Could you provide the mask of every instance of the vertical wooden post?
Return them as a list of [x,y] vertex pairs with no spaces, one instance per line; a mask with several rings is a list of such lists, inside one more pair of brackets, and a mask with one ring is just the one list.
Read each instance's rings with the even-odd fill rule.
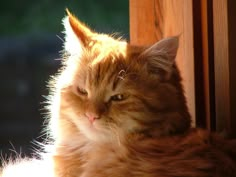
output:
[[200,127],[206,128],[209,130],[215,130],[215,105],[214,100],[215,96],[214,91],[214,58],[213,39],[212,4],[212,0],[193,0],[193,4],[194,10],[193,8],[194,31],[194,51],[195,63],[194,61],[195,69],[195,78],[196,100],[195,98],[196,104],[196,125]]
[[235,68],[236,64],[236,37],[235,33],[236,27],[235,23],[236,9],[236,2],[233,0],[214,0],[213,3],[214,39],[215,65],[215,93],[216,115],[216,127],[217,131],[225,133],[230,136],[236,137],[236,128],[235,130],[236,122],[236,88],[236,72]]
[[191,0],[147,0],[148,1],[140,0],[130,0],[130,40],[131,44],[140,45],[152,44],[156,42],[162,38],[169,36],[173,36],[180,35],[180,46],[178,51],[177,60],[177,64],[181,72],[183,79],[183,83],[187,100],[188,106],[194,123],[195,121],[195,100],[194,67],[193,26],[193,15],[192,8],[193,10],[193,5]]
[[147,45],[155,43],[159,38],[160,40],[162,36],[161,32],[162,33],[158,27],[161,24],[157,24],[158,22],[155,18],[155,8],[154,3],[155,5],[155,0],[142,1],[138,0],[131,0],[129,1],[130,17],[130,42],[135,45]]
[[213,3],[213,13],[214,35],[214,39],[215,67],[215,89],[216,111],[216,127],[217,131],[224,132],[226,132],[226,127],[229,128],[230,107],[229,76],[229,62],[228,43],[229,45],[228,36],[228,28],[227,5],[227,0],[214,0]]
[[230,115],[231,115],[229,123],[230,129],[230,135],[232,138],[236,138],[236,68],[235,70],[236,64],[236,25],[235,21],[236,13],[236,1],[234,0],[228,0],[228,20],[229,28],[228,26],[229,32],[229,37],[228,35],[229,41],[229,56],[230,62],[229,60],[230,78],[230,111],[231,111]]

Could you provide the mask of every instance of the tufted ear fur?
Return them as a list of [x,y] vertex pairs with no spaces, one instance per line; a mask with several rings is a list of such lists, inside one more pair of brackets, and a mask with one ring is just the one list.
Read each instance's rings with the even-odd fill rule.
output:
[[93,37],[94,36],[97,34],[91,30],[84,24],[78,20],[75,16],[70,13],[68,9],[66,9],[67,15],[63,20],[63,22],[65,29],[65,40],[64,47],[67,52],[72,55],[75,54],[81,53],[82,48],[84,48],[88,47],[89,44]]
[[172,70],[173,65],[174,65],[177,52],[178,48],[178,37],[168,37],[170,38],[166,38],[156,43],[150,47],[145,50],[145,51],[141,53],[140,57],[144,59],[147,65],[147,68],[149,72],[154,73],[160,73],[161,71],[164,72],[169,75]]

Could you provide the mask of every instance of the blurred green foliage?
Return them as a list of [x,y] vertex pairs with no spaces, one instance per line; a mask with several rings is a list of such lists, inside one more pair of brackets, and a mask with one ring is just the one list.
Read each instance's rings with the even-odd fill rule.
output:
[[129,32],[129,27],[128,4],[128,0],[118,0],[114,1],[110,0],[41,0],[37,1],[33,0],[6,0],[0,2],[0,36],[13,36],[31,33],[54,33],[59,34],[63,29],[62,23],[62,19],[65,15],[65,8],[67,8],[81,20],[90,26],[91,28],[101,32],[119,32],[123,35],[127,37]]

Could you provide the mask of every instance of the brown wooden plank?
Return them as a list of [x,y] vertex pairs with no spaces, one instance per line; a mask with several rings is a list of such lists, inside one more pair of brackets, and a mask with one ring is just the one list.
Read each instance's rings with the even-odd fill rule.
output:
[[196,108],[196,126],[200,127],[205,128],[207,127],[206,122],[207,124],[206,119],[209,115],[208,109],[208,100],[206,96],[208,96],[208,87],[205,86],[206,82],[208,85],[208,77],[207,79],[208,73],[208,61],[208,45],[207,38],[203,41],[203,37],[207,37],[207,26],[206,24],[207,20],[207,11],[205,2],[201,3],[203,2],[198,0],[193,0],[193,12],[194,40],[194,54],[195,62],[194,60],[195,78],[194,76],[195,82],[195,87],[196,91],[195,96],[196,96],[195,100]]
[[156,35],[156,29],[154,11],[154,0],[143,1],[137,0],[131,0],[129,1],[130,13],[130,40],[132,44],[137,45],[147,45],[155,43],[160,37]]
[[217,131],[224,133],[228,133],[230,130],[230,85],[229,74],[230,70],[229,65],[229,51],[228,28],[228,16],[227,12],[228,6],[228,0],[213,0],[213,19],[214,35],[214,39],[215,73],[215,95],[216,117],[216,127]]
[[230,132],[230,137],[236,138],[236,68],[235,70],[236,62],[236,25],[235,21],[236,13],[236,1],[234,0],[228,0],[228,30],[229,36],[228,34],[229,42],[229,60],[230,78],[229,76],[230,82],[230,116],[229,120]]
[[212,0],[193,0],[193,4],[194,8],[193,10],[194,32],[194,54],[195,60],[194,64],[195,68],[195,73],[196,103],[196,126],[206,128],[209,130],[215,130],[215,105],[214,100],[215,96],[214,91],[214,59],[213,40],[212,5]]
[[[204,115],[197,115],[205,124],[205,128],[211,129],[210,128],[210,119],[211,115],[210,108],[210,92],[209,69],[209,57],[208,38],[208,5],[206,0],[201,0],[200,3],[200,13],[196,14],[195,15],[195,16],[199,16],[201,20],[201,25],[196,23],[195,27],[196,26],[200,26],[201,30],[201,36],[197,36],[197,34],[194,36],[196,36],[195,41],[198,37],[201,41],[200,45],[202,46],[201,49],[202,49],[201,54],[203,55],[199,59],[199,60],[203,59],[201,64],[202,70],[199,68],[196,69],[197,72],[201,72],[202,77],[203,93],[204,94],[200,95],[199,91],[197,97],[203,97],[203,99],[199,101],[197,108],[200,109],[196,112],[200,113],[204,113]],[[196,79],[197,74],[196,72],[195,77]],[[196,50],[195,53],[197,53]],[[199,105],[203,104],[202,105],[202,106]],[[200,123],[203,124],[203,122]]]
[[180,35],[180,46],[178,51],[177,60],[177,64],[180,69],[183,79],[183,84],[185,89],[185,93],[187,98],[188,106],[194,122],[195,122],[195,97],[194,74],[194,67],[193,44],[193,31],[192,0],[150,0],[146,1],[142,0],[130,0],[130,39],[131,43],[137,45],[152,44],[164,37],[171,36]]
[[[204,78],[205,99],[206,105],[205,103],[206,115],[206,127],[208,130],[215,131],[216,129],[215,108],[215,89],[214,60],[214,51],[213,20],[213,0],[209,0],[205,1],[206,0],[201,0],[202,6],[202,10],[205,15],[202,15],[202,19],[203,23],[202,27],[203,53],[203,58]],[[208,54],[204,54],[205,51]]]

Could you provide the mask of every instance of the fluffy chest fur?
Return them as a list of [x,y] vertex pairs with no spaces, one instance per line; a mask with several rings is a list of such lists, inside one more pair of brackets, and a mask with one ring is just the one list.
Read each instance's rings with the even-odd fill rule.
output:
[[[59,168],[55,171],[61,171],[61,176],[80,176],[85,177],[94,176],[101,177],[108,176],[121,177],[125,176],[138,177],[187,177],[191,176],[198,177],[216,177],[225,176],[232,177],[236,175],[235,164],[236,166],[235,159],[236,152],[235,147],[235,142],[227,143],[215,135],[210,135],[207,131],[192,129],[187,134],[180,136],[175,136],[158,139],[143,137],[131,137],[124,145],[104,144],[89,144],[76,151],[68,156],[69,153],[62,155],[60,160],[56,159]],[[220,145],[224,143],[224,148]]]

